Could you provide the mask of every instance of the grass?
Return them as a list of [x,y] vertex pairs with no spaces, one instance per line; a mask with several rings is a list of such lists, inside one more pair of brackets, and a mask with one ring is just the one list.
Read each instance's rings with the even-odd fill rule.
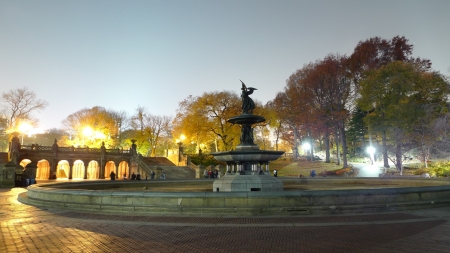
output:
[[275,168],[278,172],[278,176],[286,176],[297,177],[301,174],[304,176],[309,176],[311,170],[315,169],[317,175],[324,171],[331,171],[340,169],[344,166],[340,165],[336,165],[335,163],[326,163],[323,161],[313,161],[315,162],[307,161],[301,161],[295,162],[288,158],[281,158],[277,160],[270,163],[270,169],[272,172]]

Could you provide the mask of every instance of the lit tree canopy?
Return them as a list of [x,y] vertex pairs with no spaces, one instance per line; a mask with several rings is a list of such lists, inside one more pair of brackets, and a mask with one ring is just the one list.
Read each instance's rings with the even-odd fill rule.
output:
[[[190,96],[179,104],[179,108],[174,123],[176,133],[186,135],[190,140],[199,144],[207,142],[215,139],[219,141],[217,149],[222,150],[230,150],[239,143],[240,131],[239,126],[234,126],[227,122],[228,119],[241,114],[241,99],[235,92],[223,91],[221,92],[205,92],[201,97],[194,97]],[[253,112],[257,114],[258,108]]]
[[97,106],[90,109],[86,108],[78,111],[68,116],[62,123],[66,131],[70,132],[71,140],[73,141],[72,145],[82,146],[83,145],[96,147],[100,147],[103,140],[108,148],[116,148],[120,146],[120,144],[118,140],[122,130],[122,126],[126,125],[127,123],[126,113],[121,113],[106,109],[102,107]]

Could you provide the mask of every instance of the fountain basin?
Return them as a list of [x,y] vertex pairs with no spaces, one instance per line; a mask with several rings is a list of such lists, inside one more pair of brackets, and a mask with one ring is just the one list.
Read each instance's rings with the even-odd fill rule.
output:
[[[288,178],[282,180],[286,185],[299,186],[289,190],[268,192],[186,192],[185,185],[193,186],[198,185],[211,189],[213,182],[209,180],[133,181],[95,181],[91,182],[39,184],[28,187],[28,192],[22,193],[19,197],[20,202],[27,204],[57,208],[106,212],[126,212],[132,214],[148,214],[225,215],[283,215],[336,214],[362,212],[379,212],[449,206],[450,202],[450,190],[449,179],[405,179],[373,178],[362,179],[348,178]],[[167,192],[163,191],[151,192],[152,186],[158,184],[170,186],[175,192]],[[123,190],[123,188],[140,187],[142,190]],[[314,190],[297,190],[306,187]],[[324,186],[328,190],[319,190]],[[146,186],[150,190],[143,190]]]
[[263,122],[265,121],[265,118],[261,116],[257,115],[249,114],[241,114],[243,115],[236,116],[231,118],[226,121],[233,124],[238,124],[242,125],[247,124],[253,124]]
[[241,149],[243,150],[227,151],[211,153],[216,160],[224,162],[231,163],[243,161],[243,162],[260,163],[264,163],[270,161],[276,160],[282,155],[284,154],[284,151],[258,150],[254,149],[253,150],[249,149]]

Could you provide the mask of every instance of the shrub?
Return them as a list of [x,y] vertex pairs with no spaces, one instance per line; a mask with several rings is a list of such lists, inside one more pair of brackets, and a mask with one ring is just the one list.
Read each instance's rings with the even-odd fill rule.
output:
[[352,170],[349,168],[341,168],[343,169],[339,169],[335,171],[336,175],[337,175],[339,176],[345,174],[343,173],[348,173]]
[[194,155],[189,155],[190,157],[191,162],[196,165],[200,165],[201,164],[205,166],[215,165],[213,166],[215,166],[222,163],[216,160],[212,155],[208,154],[204,154],[201,156],[200,156],[197,154],[192,154]]
[[432,162],[430,165],[429,172],[428,172],[431,176],[444,177],[448,177],[450,174],[450,162],[448,161],[440,161],[438,162]]

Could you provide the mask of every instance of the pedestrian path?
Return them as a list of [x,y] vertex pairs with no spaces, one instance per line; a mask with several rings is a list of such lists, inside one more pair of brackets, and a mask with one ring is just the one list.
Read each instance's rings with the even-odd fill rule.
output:
[[27,190],[20,188],[0,189],[0,252],[450,252],[450,208],[429,209],[405,212],[322,216],[244,217],[208,216],[132,216],[125,213],[117,214],[106,214],[90,212],[80,212],[47,208],[43,209],[22,204],[17,201],[17,195]]

